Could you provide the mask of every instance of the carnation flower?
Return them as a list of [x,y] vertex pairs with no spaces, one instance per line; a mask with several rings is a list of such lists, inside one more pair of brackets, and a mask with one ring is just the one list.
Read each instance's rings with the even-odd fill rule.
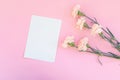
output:
[[62,45],[63,48],[66,48],[70,46],[73,47],[74,45],[74,37],[72,36],[67,36],[64,41]]
[[101,25],[97,24],[93,24],[92,29],[92,34],[98,34],[102,33],[103,30],[101,29]]
[[80,17],[82,18],[79,18],[76,24],[76,28],[80,29],[81,30],[82,30],[86,21],[85,17]]
[[73,8],[72,15],[75,19],[76,16],[78,16],[79,8],[80,10],[80,5],[77,5]]
[[87,46],[88,42],[88,38],[86,36],[85,38],[81,39],[78,45],[78,50],[81,51],[85,51],[89,48]]

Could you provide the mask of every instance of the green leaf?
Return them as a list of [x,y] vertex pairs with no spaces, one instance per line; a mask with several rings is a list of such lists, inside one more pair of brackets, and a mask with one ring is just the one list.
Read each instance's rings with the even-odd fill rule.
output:
[[85,14],[80,11],[78,11],[78,15],[83,16],[85,16]]
[[89,27],[87,23],[84,23],[84,27],[89,28],[87,29],[91,29],[91,27]]
[[99,36],[104,39],[104,36],[102,32],[98,34],[100,35]]
[[120,49],[120,44],[119,45],[118,43],[117,48]]
[[89,44],[85,45],[88,47],[86,48],[90,48]]
[[69,46],[74,47],[75,45],[75,43],[73,41],[72,43],[68,43]]

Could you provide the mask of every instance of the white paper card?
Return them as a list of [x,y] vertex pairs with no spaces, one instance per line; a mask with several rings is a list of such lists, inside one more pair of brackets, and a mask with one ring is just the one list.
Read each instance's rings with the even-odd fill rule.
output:
[[31,21],[28,37],[26,47],[24,56],[25,58],[29,58],[33,59],[46,61],[50,62],[54,62],[55,60],[55,59],[57,48],[59,33],[60,32],[61,20],[44,17],[38,16],[33,15],[31,19]]

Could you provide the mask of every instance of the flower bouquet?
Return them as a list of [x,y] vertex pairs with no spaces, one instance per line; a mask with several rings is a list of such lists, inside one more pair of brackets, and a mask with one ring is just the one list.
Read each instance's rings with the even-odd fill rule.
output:
[[[72,14],[73,17],[77,19],[76,26],[76,28],[80,29],[78,30],[83,30],[83,28],[87,28],[87,29],[91,30],[91,34],[94,35],[96,34],[100,36],[98,37],[100,37],[110,43],[114,48],[120,52],[120,43],[116,38],[113,33],[112,33],[108,27],[104,28],[100,24],[97,20],[98,19],[94,18],[93,19],[88,16],[83,12],[80,10],[80,5],[76,5],[73,9]],[[63,42],[62,46],[65,48],[71,47],[75,48],[80,52],[87,52],[95,54],[99,55],[98,56],[98,60],[101,65],[102,65],[101,61],[99,60],[99,56],[105,56],[117,59],[120,59],[120,55],[114,54],[116,53],[111,52],[107,51],[109,52],[104,52],[101,50],[94,48],[89,44],[88,39],[89,38],[85,37],[84,38],[80,40],[78,44],[75,43],[74,36],[67,36]],[[88,19],[91,23],[92,21],[92,26],[91,26],[88,24],[86,19]]]

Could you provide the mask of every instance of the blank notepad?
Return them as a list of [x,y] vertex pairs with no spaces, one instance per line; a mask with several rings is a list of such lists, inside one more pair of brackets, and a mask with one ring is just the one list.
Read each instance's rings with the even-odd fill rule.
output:
[[60,32],[61,20],[44,17],[38,16],[33,15],[31,19],[31,21],[28,37],[26,47],[24,56],[25,58],[29,58],[33,59],[46,61],[50,62],[54,62],[55,60],[55,59],[57,48],[59,33]]

